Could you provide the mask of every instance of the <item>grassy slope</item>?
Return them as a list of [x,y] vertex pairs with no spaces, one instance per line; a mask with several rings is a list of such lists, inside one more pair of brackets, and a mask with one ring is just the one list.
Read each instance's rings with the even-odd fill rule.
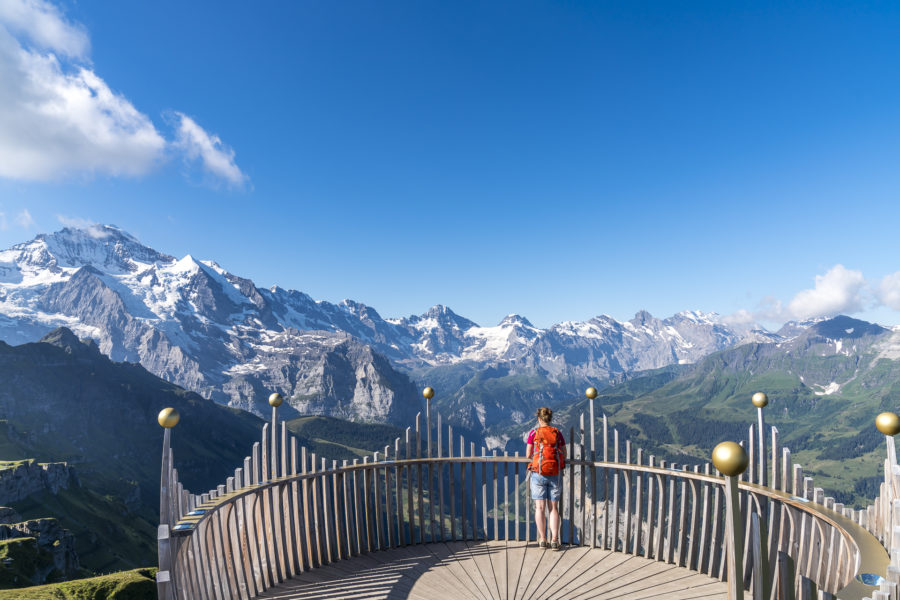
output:
[[23,589],[0,591],[0,600],[156,600],[157,594],[154,578],[156,569],[147,568],[128,571],[56,584],[36,586]]

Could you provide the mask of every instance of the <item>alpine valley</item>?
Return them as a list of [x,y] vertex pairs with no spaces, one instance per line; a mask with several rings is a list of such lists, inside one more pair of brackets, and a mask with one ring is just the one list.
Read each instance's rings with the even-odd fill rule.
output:
[[[604,315],[584,322],[564,322],[542,330],[520,315],[510,315],[494,326],[481,326],[439,305],[418,316],[383,318],[374,308],[349,300],[336,304],[315,300],[302,292],[274,287],[266,290],[210,261],[173,257],[146,246],[117,227],[107,225],[49,233],[0,252],[0,338],[11,345],[34,341],[63,325],[82,339],[94,339],[100,352],[114,361],[138,363],[156,376],[217,402],[265,417],[268,392],[279,391],[287,398],[281,413],[288,419],[315,416],[406,427],[423,407],[419,389],[429,384],[438,391],[433,404],[460,432],[494,449],[515,449],[537,406],[546,404],[562,410],[560,417],[574,423],[588,384],[601,389],[601,406],[634,441],[663,455],[689,452],[701,458],[724,433],[741,440],[751,419],[748,397],[759,388],[772,397],[771,418],[798,452],[810,451],[808,466],[826,468],[832,442],[849,446],[868,464],[876,459],[854,441],[870,429],[871,411],[900,402],[894,395],[900,332],[845,318],[787,324],[775,334],[757,326],[737,325],[719,315],[688,311],[661,320],[642,310],[625,323]],[[871,469],[834,475],[833,487],[863,497],[869,490],[854,487]]]
[[[0,374],[7,383],[0,392],[0,457],[17,473],[33,473],[37,491],[8,504],[24,519],[54,517],[74,535],[74,549],[82,566],[93,572],[152,564],[158,462],[145,460],[158,454],[160,439],[154,416],[162,406],[175,406],[184,416],[174,437],[176,458],[186,484],[197,492],[237,465],[268,413],[267,394],[277,390],[286,397],[280,413],[305,445],[331,458],[353,458],[392,442],[422,409],[421,388],[428,384],[438,391],[433,404],[464,437],[491,449],[516,451],[538,405],[552,405],[567,436],[587,406],[582,392],[589,384],[601,389],[595,406],[632,442],[668,461],[703,461],[718,441],[745,439],[754,415],[749,399],[753,391],[766,390],[771,402],[766,414],[798,461],[845,504],[873,498],[881,445],[871,422],[877,412],[900,408],[900,331],[845,317],[787,324],[775,334],[755,326],[737,326],[714,314],[684,312],[662,320],[642,311],[625,323],[606,316],[539,329],[517,314],[485,328],[439,305],[418,316],[384,319],[375,309],[349,300],[336,305],[277,287],[265,290],[209,261],[173,257],[145,246],[115,226],[97,226],[42,235],[0,253]],[[41,492],[42,470],[34,460],[69,464],[51,468],[70,483]]]

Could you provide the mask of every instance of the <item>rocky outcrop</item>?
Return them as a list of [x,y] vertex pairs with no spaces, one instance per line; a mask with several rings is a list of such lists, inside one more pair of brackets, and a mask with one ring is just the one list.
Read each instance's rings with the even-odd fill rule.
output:
[[0,504],[7,504],[15,502],[37,493],[48,491],[55,495],[62,489],[67,489],[71,486],[78,486],[79,482],[73,468],[64,463],[54,463],[40,464],[33,460],[19,462],[6,468],[0,469]]
[[61,574],[66,577],[74,575],[80,567],[79,561],[75,548],[75,538],[71,532],[61,527],[55,518],[43,518],[8,524],[0,525],[0,540],[6,540],[18,538],[34,538],[37,542],[38,548],[50,554],[52,564],[43,564],[37,571],[36,576],[30,578],[33,582],[38,583],[45,581],[50,572],[55,569]]

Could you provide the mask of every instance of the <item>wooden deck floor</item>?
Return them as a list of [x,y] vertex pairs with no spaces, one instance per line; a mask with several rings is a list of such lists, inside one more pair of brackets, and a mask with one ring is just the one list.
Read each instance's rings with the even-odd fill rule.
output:
[[457,542],[428,544],[372,553],[307,572],[264,593],[261,598],[288,600],[310,599],[397,600],[541,600],[660,599],[727,599],[726,584],[701,574],[667,564],[619,553],[581,547],[567,548],[555,552],[540,549],[533,543],[501,542]]

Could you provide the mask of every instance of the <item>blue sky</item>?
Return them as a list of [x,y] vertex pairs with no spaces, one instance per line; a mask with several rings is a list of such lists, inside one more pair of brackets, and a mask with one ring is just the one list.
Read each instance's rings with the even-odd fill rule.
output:
[[539,326],[606,313],[623,320],[642,307],[661,317],[692,308],[764,321],[771,326],[791,318],[848,313],[886,323],[900,323],[900,170],[900,81],[894,76],[900,53],[900,10],[895,3],[800,3],[350,2],[139,2],[4,0],[0,8],[0,108],[0,248],[73,223],[114,223],[161,251],[213,260],[262,286],[281,285],[330,301],[351,298],[374,306],[383,316],[408,316],[439,302],[482,324],[494,324],[509,312],[523,314]]

